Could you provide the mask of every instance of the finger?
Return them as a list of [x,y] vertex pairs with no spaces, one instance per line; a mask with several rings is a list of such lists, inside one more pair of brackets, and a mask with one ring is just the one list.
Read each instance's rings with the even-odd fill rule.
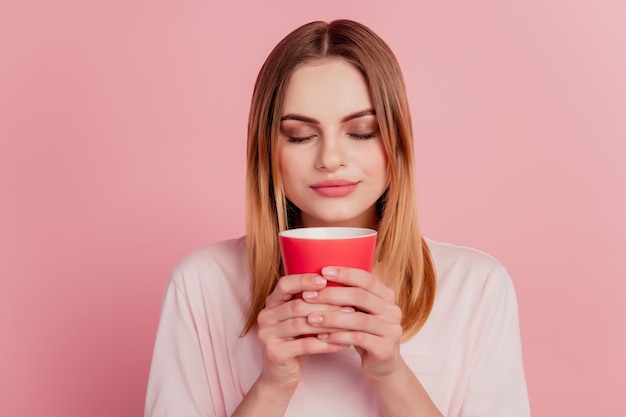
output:
[[366,332],[348,331],[339,331],[331,333],[323,333],[317,338],[332,345],[346,345],[360,348],[366,351],[376,360],[382,360],[392,353],[394,344],[386,343],[385,339],[375,335]]
[[285,276],[279,279],[273,291],[268,297],[266,301],[266,306],[271,307],[281,304],[292,299],[294,295],[304,291],[317,291],[325,287],[327,283],[326,279],[318,274],[309,273],[305,274],[297,274]]
[[400,341],[403,333],[403,329],[399,320],[390,321],[375,315],[361,312],[347,313],[343,312],[317,312],[312,314],[307,317],[309,324],[313,326],[326,327],[370,334],[382,338],[392,341],[395,343]]
[[363,348],[368,351],[377,351],[376,356],[380,357],[384,357],[388,351],[389,346],[399,346],[403,332],[400,320],[402,315],[398,315],[398,318],[391,320],[374,315],[356,311],[356,312],[348,314],[341,312],[327,312],[315,313],[308,316],[309,324],[316,326],[331,327],[339,329],[343,329],[324,335],[326,341],[330,343],[341,344],[348,344]]
[[299,317],[282,322],[274,327],[274,336],[278,339],[287,339],[314,336],[321,333],[331,333],[337,331],[344,331],[341,329],[311,323],[307,317]]
[[381,314],[384,310],[385,301],[363,289],[352,287],[342,287],[332,286],[319,292],[316,298],[308,301],[312,304],[328,304],[338,306],[350,306],[365,312],[375,314]]
[[269,326],[259,326],[257,333],[258,338],[267,346],[306,336],[314,336],[320,333],[327,333],[342,330],[325,326],[312,324],[304,317],[292,318]]
[[325,342],[324,338],[312,337],[305,337],[303,338],[292,339],[273,344],[268,346],[267,353],[270,358],[270,361],[277,363],[283,362],[292,358],[314,354],[327,353],[332,353],[344,350],[350,346]]
[[310,314],[307,318],[307,322],[312,326],[345,330],[366,332],[381,337],[393,336],[395,333],[395,325],[386,322],[374,315],[360,312],[346,313],[342,311],[340,312],[317,312]]
[[311,304],[311,297],[307,300],[300,298],[296,298],[280,304],[274,307],[267,307],[260,312],[257,318],[257,322],[261,327],[266,326],[270,326],[289,319],[299,317],[305,317],[314,312],[337,311],[341,310],[342,307],[330,304]]
[[364,270],[353,268],[330,266],[322,268],[322,276],[328,280],[348,286],[362,288],[378,297],[388,300],[395,300],[395,292],[390,288],[383,284],[376,276],[369,272]]
[[378,316],[389,322],[401,321],[402,313],[398,306],[395,304],[395,300],[386,300],[379,297],[364,289],[356,287],[345,287],[331,286],[320,291],[315,299],[309,301],[309,303],[316,304],[330,304],[338,306],[351,306],[361,311]]

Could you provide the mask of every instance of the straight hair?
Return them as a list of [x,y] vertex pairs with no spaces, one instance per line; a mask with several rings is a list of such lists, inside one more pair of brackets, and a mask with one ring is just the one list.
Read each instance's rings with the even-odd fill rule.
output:
[[418,222],[415,185],[412,122],[402,73],[396,57],[386,43],[368,27],[350,20],[336,20],[331,22],[313,22],[303,25],[289,34],[272,50],[261,69],[256,81],[251,102],[248,125],[246,190],[246,242],[247,260],[251,276],[251,302],[242,334],[245,334],[255,327],[258,314],[264,308],[266,299],[284,273],[277,236],[280,231],[299,226],[299,210],[288,201],[284,193],[276,148],[284,97],[292,73],[302,65],[315,60],[333,58],[343,59],[355,66],[365,77],[379,125],[381,136],[388,162],[389,186],[377,203],[378,229],[375,262],[383,261],[384,282],[395,291],[397,303],[402,311],[403,340],[407,340],[418,332],[428,318],[434,302],[436,282],[436,274],[429,250],[421,234]]

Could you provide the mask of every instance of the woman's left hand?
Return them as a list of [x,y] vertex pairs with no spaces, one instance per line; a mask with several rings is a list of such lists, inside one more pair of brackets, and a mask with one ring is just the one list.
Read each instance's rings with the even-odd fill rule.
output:
[[346,286],[329,286],[319,291],[316,298],[307,300],[306,302],[354,307],[355,312],[350,314],[328,311],[310,314],[307,321],[312,325],[346,330],[316,336],[328,343],[343,345],[353,345],[361,356],[363,372],[372,380],[383,380],[403,367],[404,363],[400,355],[400,345],[403,332],[401,324],[402,312],[395,300],[395,292],[371,273],[359,269],[340,267],[327,267],[322,270],[322,275],[327,279]]

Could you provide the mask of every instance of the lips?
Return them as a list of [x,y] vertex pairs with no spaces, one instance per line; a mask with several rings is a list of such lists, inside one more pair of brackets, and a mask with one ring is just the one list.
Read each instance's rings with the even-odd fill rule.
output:
[[348,195],[352,193],[358,186],[359,182],[352,181],[340,179],[334,180],[327,180],[319,182],[310,187],[318,194],[327,197],[340,197]]

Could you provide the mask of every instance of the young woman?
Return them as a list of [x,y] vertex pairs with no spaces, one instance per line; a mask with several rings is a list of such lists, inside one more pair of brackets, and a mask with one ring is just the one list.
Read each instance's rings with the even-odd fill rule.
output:
[[[515,292],[507,272],[496,260],[478,251],[423,239],[417,223],[411,119],[401,70],[390,48],[367,27],[344,19],[330,23],[314,22],[296,29],[274,48],[260,71],[253,94],[248,130],[247,237],[214,244],[189,256],[172,274],[164,300],[147,392],[146,417],[179,416],[383,416],[390,417],[431,416],[520,417],[530,415],[523,368]],[[376,260],[372,273],[331,264],[321,274],[283,275],[277,233],[283,229],[315,226],[350,226],[375,228],[378,232]],[[343,287],[326,287],[328,279],[347,285]]]

